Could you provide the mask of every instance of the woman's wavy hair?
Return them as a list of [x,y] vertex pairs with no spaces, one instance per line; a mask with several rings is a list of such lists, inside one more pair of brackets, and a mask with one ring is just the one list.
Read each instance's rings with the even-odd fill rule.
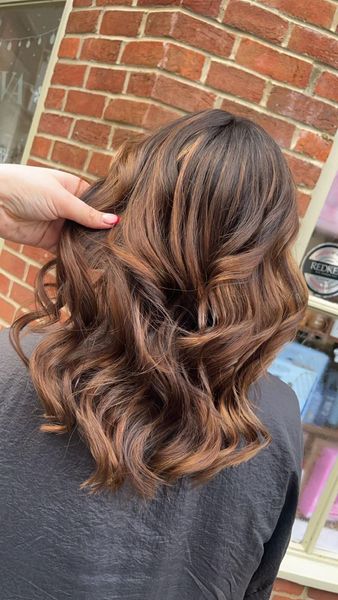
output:
[[[45,409],[46,422],[40,428],[47,433],[70,432],[76,427],[94,459],[96,468],[84,485],[93,491],[119,488],[127,479],[144,498],[153,498],[160,483],[170,485],[186,475],[194,484],[205,483],[221,470],[247,461],[272,441],[248,396],[249,388],[265,371],[282,346],[294,337],[307,303],[307,289],[290,251],[299,227],[293,179],[279,147],[259,125],[221,110],[208,110],[183,117],[135,141],[123,144],[115,156],[108,176],[91,186],[82,198],[97,210],[119,214],[122,222],[108,230],[92,230],[71,221],[65,221],[55,257],[40,269],[35,290],[36,310],[18,318],[11,327],[11,341],[29,369],[32,381]],[[29,359],[24,355],[19,342],[19,332],[34,320],[33,330],[45,333]],[[43,279],[55,266],[56,282],[52,289]]]

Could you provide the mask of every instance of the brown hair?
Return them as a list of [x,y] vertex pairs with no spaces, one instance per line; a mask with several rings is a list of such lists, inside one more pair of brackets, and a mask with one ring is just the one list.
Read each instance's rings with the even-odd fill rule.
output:
[[[306,306],[307,290],[290,250],[299,229],[293,180],[279,147],[259,125],[220,110],[208,110],[183,117],[134,142],[122,145],[107,177],[93,185],[83,199],[97,209],[122,215],[121,223],[109,230],[91,230],[69,220],[64,224],[56,257],[41,268],[36,287],[37,310],[21,317],[12,325],[12,342],[30,370],[32,381],[44,406],[48,423],[41,426],[44,432],[69,432],[76,426],[95,460],[96,470],[85,483],[93,490],[116,489],[128,478],[142,496],[153,497],[159,484],[169,484],[186,475],[195,483],[204,483],[222,469],[248,460],[271,442],[270,435],[258,418],[248,397],[249,386],[262,376],[282,345],[293,338]],[[28,362],[19,345],[19,331],[38,318],[34,330],[46,332]],[[56,266],[55,294],[47,293],[44,276]],[[61,318],[64,307],[68,309],[67,318]]]

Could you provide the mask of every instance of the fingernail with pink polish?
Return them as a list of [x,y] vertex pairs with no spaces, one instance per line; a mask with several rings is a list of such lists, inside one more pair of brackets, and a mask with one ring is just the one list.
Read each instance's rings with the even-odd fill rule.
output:
[[105,213],[107,214],[103,214],[102,219],[104,223],[109,224],[116,224],[120,221],[120,217],[116,215]]

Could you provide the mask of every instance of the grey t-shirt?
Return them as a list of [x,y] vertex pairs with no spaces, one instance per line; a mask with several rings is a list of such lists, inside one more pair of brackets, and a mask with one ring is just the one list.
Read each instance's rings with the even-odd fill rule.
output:
[[[116,493],[91,494],[78,488],[92,471],[94,461],[75,430],[70,436],[39,432],[43,412],[27,371],[9,341],[8,328],[0,331],[0,581],[0,600],[268,600],[280,563],[288,545],[298,497],[302,452],[302,442],[298,402],[292,390],[273,376],[262,377],[250,390],[259,415],[273,437],[272,444],[246,463],[222,471],[207,484],[194,489],[185,477],[172,488],[161,488],[153,501],[143,501],[126,485]],[[23,338],[23,347],[27,355],[41,337],[31,332]]]

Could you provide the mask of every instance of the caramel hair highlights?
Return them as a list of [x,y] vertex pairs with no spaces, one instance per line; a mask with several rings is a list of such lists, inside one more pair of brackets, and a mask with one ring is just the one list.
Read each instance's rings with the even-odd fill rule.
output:
[[[121,222],[110,230],[91,230],[68,220],[64,224],[56,257],[41,268],[36,285],[37,310],[17,319],[11,327],[12,342],[29,369],[33,383],[45,409],[46,422],[40,429],[50,432],[70,432],[76,426],[95,460],[96,470],[85,483],[93,490],[116,489],[128,478],[141,496],[152,498],[159,484],[172,484],[180,477],[189,476],[194,483],[206,482],[222,469],[249,460],[272,441],[248,399],[249,386],[263,374],[282,345],[293,338],[306,306],[307,290],[290,251],[299,229],[293,180],[279,147],[261,127],[220,110],[208,110],[181,118],[135,142],[121,146],[107,178],[96,183],[83,197],[92,207],[123,216]],[[39,319],[32,329],[45,333],[28,362],[20,347],[19,334],[23,328]],[[56,283],[53,295],[47,288],[43,278],[55,265]],[[61,318],[65,306],[69,314]]]

